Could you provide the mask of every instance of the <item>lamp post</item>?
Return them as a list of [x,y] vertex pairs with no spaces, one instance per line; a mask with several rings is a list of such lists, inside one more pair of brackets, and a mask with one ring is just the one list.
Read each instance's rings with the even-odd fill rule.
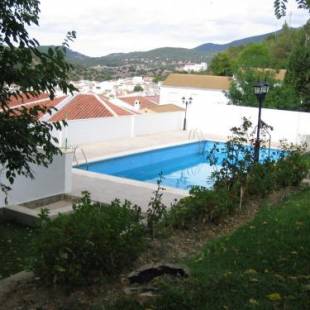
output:
[[182,101],[184,105],[185,103],[185,115],[184,119],[183,128],[184,132],[186,130],[187,114],[187,109],[189,104],[191,104],[193,99],[191,98],[193,97],[189,97],[187,100],[185,97],[182,97]]
[[260,148],[260,140],[261,120],[261,112],[264,100],[269,90],[269,84],[265,81],[261,81],[256,83],[253,87],[254,87],[254,92],[256,96],[259,103],[259,112],[258,116],[257,133],[255,144],[254,158],[255,162],[259,162]]

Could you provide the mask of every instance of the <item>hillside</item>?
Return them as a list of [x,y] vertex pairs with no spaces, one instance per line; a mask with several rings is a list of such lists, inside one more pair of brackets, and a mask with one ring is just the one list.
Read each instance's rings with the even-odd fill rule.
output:
[[[183,48],[167,47],[159,48],[147,51],[138,51],[126,53],[115,53],[100,57],[90,57],[67,48],[67,60],[72,63],[88,67],[97,66],[107,66],[111,67],[120,66],[128,64],[162,62],[169,61],[167,62],[187,61],[198,62],[209,61],[213,55],[228,48],[247,44],[261,42],[270,36],[278,32],[274,32],[233,41],[225,44],[221,44],[207,43],[191,49]],[[49,46],[42,46],[41,50],[46,50]]]
[[275,31],[277,32],[273,32],[256,36],[254,36],[238,40],[233,41],[225,44],[221,44],[207,43],[199,46],[193,49],[193,50],[206,53],[215,53],[223,51],[231,47],[234,47],[244,45],[251,43],[258,43],[263,41],[270,36],[275,35],[281,31]]

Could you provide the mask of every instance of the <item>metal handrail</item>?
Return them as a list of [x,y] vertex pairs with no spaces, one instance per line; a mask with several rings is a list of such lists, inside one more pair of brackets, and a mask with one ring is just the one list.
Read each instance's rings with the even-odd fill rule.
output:
[[200,130],[198,129],[192,129],[189,133],[189,140],[193,140],[197,139],[199,143],[199,153],[204,154],[205,146],[206,145],[204,133]]
[[79,149],[80,149],[85,161],[86,166],[86,170],[88,170],[89,166],[89,164],[87,158],[87,157],[84,150],[78,146],[74,147],[73,157],[73,161],[74,159],[77,165],[79,165],[79,163],[76,155],[76,151]]

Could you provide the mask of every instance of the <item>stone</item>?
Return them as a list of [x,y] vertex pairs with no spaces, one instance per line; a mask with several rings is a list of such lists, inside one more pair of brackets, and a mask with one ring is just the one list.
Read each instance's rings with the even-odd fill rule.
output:
[[130,284],[138,283],[139,284],[143,284],[147,283],[151,281],[155,278],[164,275],[168,275],[178,277],[187,277],[190,275],[189,271],[185,267],[178,265],[166,263],[161,263],[157,264],[152,264],[146,265],[133,272],[128,275],[128,279]]

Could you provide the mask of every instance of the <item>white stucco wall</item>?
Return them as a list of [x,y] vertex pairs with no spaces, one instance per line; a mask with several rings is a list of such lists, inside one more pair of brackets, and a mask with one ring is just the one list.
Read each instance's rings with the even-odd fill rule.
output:
[[74,146],[83,144],[98,143],[110,140],[124,138],[128,138],[137,136],[176,130],[180,130],[182,126],[184,114],[182,111],[180,112],[154,113],[138,115],[115,117],[98,118],[67,121],[68,126],[63,128],[61,132],[55,130],[52,134],[57,137],[61,146]]
[[[258,116],[258,108],[236,106],[232,105],[223,105],[215,104],[201,105],[193,103],[188,109],[188,129],[199,129],[206,133],[227,137],[230,133],[230,128],[241,124],[241,120],[244,116],[248,118],[256,125]],[[296,143],[300,143],[300,137],[304,135],[310,135],[310,113],[289,111],[270,109],[262,109],[262,120],[268,124],[274,127],[274,129],[271,133],[273,142],[278,142],[282,139],[286,139],[291,142]]]
[[[68,152],[60,156],[56,156],[51,164],[47,168],[42,166],[32,165],[32,169],[34,174],[34,179],[26,178],[23,176],[17,176],[11,190],[8,192],[8,205],[14,205],[48,197],[60,194],[69,193],[71,192],[72,182],[72,152]],[[5,206],[5,195],[0,191],[0,207]],[[1,181],[7,184],[9,183],[2,179],[5,175],[5,170],[1,176]]]
[[182,97],[189,98],[190,96],[197,107],[197,105],[216,104],[227,104],[229,101],[222,90],[209,90],[205,89],[185,88],[161,86],[160,91],[160,104],[176,104],[184,108],[184,104],[182,102]]
[[161,113],[155,114],[155,113],[139,115],[134,117],[134,136],[138,136],[168,131],[179,130],[182,128],[184,113],[182,112],[169,112],[167,113]]

